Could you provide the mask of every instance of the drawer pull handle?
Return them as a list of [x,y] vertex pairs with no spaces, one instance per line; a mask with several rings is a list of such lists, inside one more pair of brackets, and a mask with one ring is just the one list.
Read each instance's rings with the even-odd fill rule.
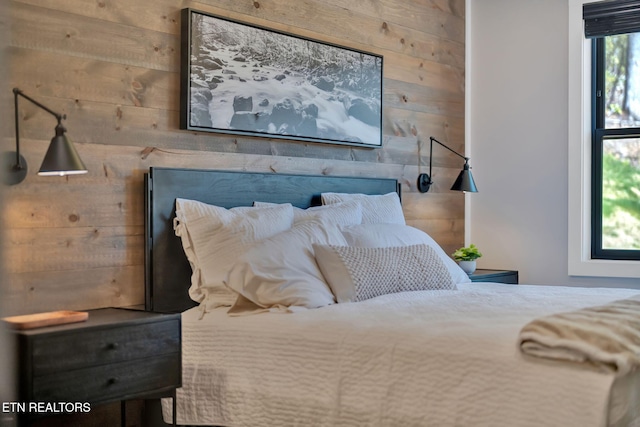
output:
[[108,385],[113,385],[117,383],[118,382],[118,378],[116,377],[111,377],[113,378],[109,378],[107,382]]
[[107,345],[107,348],[110,350],[114,350],[118,349],[119,345],[118,343],[111,343]]

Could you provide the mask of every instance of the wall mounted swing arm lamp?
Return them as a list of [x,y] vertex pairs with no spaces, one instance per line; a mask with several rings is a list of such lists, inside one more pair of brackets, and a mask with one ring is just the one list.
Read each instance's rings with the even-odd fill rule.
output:
[[465,163],[462,170],[450,190],[468,192],[478,192],[477,188],[470,170],[471,169],[468,163],[469,158],[462,155],[453,150],[433,137],[430,137],[430,147],[429,170],[429,174],[422,173],[418,175],[417,184],[418,191],[422,193],[428,192],[433,182],[431,178],[432,176],[433,143],[435,142],[465,160]]
[[20,153],[19,119],[18,110],[18,96],[22,97],[54,116],[57,120],[57,124],[55,128],[55,135],[52,139],[39,171],[37,175],[48,176],[61,176],[73,174],[83,174],[88,172],[85,166],[74,147],[65,134],[66,129],[62,124],[62,120],[66,119],[66,115],[62,115],[53,111],[37,101],[26,95],[19,88],[14,88],[15,127],[16,147],[16,153],[6,153],[10,167],[8,171],[5,171],[5,182],[10,185],[18,184],[25,179],[27,171],[27,166],[26,161]]

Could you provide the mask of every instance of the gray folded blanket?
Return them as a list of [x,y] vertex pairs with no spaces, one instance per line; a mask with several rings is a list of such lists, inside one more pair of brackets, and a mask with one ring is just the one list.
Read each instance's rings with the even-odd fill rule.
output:
[[519,345],[522,352],[533,356],[577,362],[587,362],[604,369],[622,375],[640,367],[640,295],[616,301],[601,306],[585,308],[565,313],[560,313],[542,317],[534,320],[523,327],[519,335]]

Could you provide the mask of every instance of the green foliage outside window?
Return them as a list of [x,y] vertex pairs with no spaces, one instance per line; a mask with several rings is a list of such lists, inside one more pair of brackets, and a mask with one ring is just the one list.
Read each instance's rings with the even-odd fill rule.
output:
[[625,112],[626,84],[629,35],[624,35],[609,37],[605,38],[606,48],[605,80],[606,96],[605,102],[606,108],[607,128],[619,126],[619,121],[626,116]]
[[603,214],[603,247],[617,249],[640,249],[640,169],[632,165],[628,160],[616,158],[613,154],[608,153],[603,156],[603,198],[602,202]]

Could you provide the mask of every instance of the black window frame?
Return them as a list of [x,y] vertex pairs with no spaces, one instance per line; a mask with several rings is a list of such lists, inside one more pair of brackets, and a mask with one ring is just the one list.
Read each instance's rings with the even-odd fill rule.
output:
[[640,127],[622,128],[606,128],[605,123],[605,59],[606,51],[605,36],[592,39],[592,100],[591,117],[592,143],[591,152],[592,156],[591,183],[591,258],[607,260],[640,260],[640,250],[628,249],[606,249],[602,247],[602,220],[603,208],[602,204],[603,188],[603,141],[607,139],[640,138]]

